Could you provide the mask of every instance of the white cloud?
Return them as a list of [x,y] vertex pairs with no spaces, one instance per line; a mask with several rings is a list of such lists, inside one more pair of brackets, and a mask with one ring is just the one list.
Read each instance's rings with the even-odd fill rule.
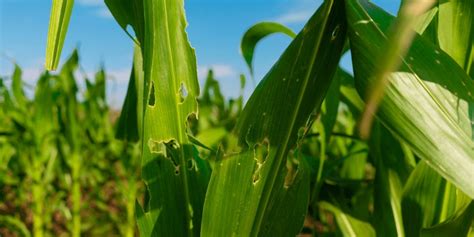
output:
[[212,69],[216,78],[222,78],[236,76],[238,75],[238,73],[232,66],[224,64],[214,64],[212,65],[202,66],[198,66],[198,78],[202,79],[206,77],[209,69]]
[[273,21],[279,22],[283,24],[288,24],[303,23],[307,22],[310,18],[315,12],[318,7],[322,4],[323,0],[298,0],[294,2],[293,7],[290,7],[287,11],[280,15],[274,18]]
[[130,78],[131,70],[131,68],[125,68],[123,69],[110,70],[108,71],[106,70],[107,77],[113,81],[120,84],[127,84]]
[[41,74],[42,74],[44,70],[41,66],[40,68],[26,68],[22,69],[22,79],[28,84],[33,86],[36,85],[37,81],[38,81]]
[[311,10],[302,10],[298,11],[294,11],[288,12],[276,18],[275,21],[283,24],[302,23],[307,22],[314,12]]

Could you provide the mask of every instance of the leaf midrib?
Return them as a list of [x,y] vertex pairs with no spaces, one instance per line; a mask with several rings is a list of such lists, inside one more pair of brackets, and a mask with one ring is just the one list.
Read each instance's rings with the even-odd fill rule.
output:
[[[332,10],[333,1],[327,1],[328,6],[327,7],[328,9],[322,23],[323,29],[320,30],[316,43],[315,49],[311,57],[311,63],[305,76],[305,78],[302,93],[299,93],[296,106],[293,115],[292,114],[290,125],[283,142],[283,150],[276,155],[274,163],[272,163],[272,166],[277,165],[276,169],[270,169],[275,172],[270,172],[270,182],[266,182],[265,188],[266,187],[270,186],[270,192],[264,192],[262,197],[264,205],[259,205],[257,212],[257,217],[256,219],[257,223],[256,228],[252,228],[251,234],[254,236],[258,236],[261,226],[265,212],[261,211],[262,206],[266,209],[268,205],[269,201],[270,195],[275,187],[274,184],[279,173],[282,164],[282,160],[287,153],[289,141],[291,136],[291,133],[294,129],[298,114],[297,112],[299,111],[305,94],[305,90],[308,84],[309,78],[313,69],[314,62],[320,49],[321,41],[327,27],[327,22],[330,14]],[[304,39],[303,37],[300,48],[300,50],[303,45]],[[292,70],[290,75],[293,75],[293,68]]]
[[[179,144],[180,146],[180,163],[182,170],[183,187],[187,206],[185,208],[186,215],[187,221],[192,221],[192,217],[190,211],[188,207],[192,205],[190,199],[189,186],[187,176],[187,169],[185,168],[186,164],[183,144]],[[173,94],[177,91],[176,83],[175,83],[177,79],[176,74],[173,54],[172,53],[171,40],[169,27],[168,14],[168,8],[166,0],[162,0],[164,7],[165,23],[166,41],[168,49],[168,53],[171,60],[170,60],[173,83],[172,82]],[[180,120],[181,116],[181,111],[180,111],[176,96],[172,96],[174,101],[176,116],[177,114],[178,136],[179,142],[184,143],[184,134],[181,122]],[[194,236],[194,232],[188,228],[188,232],[189,236]],[[178,21],[182,20],[178,17]],[[181,4],[181,0],[179,0]]]

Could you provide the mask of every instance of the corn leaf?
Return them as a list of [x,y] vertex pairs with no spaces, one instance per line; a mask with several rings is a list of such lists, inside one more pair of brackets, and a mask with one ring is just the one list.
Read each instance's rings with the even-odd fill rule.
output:
[[253,26],[247,30],[243,37],[241,41],[241,51],[249,69],[252,75],[253,73],[253,67],[252,65],[254,53],[255,48],[259,41],[268,36],[277,33],[281,33],[289,36],[292,38],[296,37],[296,34],[292,30],[281,24],[274,22],[262,22]]
[[437,173],[423,160],[417,166],[410,176],[403,190],[402,203],[402,212],[405,229],[407,236],[418,236],[419,231],[423,228],[432,226],[444,221],[453,215],[462,208],[469,202],[469,198],[444,179]]
[[326,141],[329,141],[333,128],[336,123],[337,115],[338,115],[340,98],[339,99],[340,93],[341,80],[342,76],[338,74],[343,72],[341,70],[337,70],[332,83],[328,90],[327,95],[321,107],[321,122],[324,128],[325,138],[326,136]]
[[343,236],[354,237],[360,236],[369,237],[375,237],[376,234],[373,228],[370,224],[357,219],[345,213],[337,207],[327,202],[322,201],[319,205],[322,209],[332,212],[335,216],[337,224],[343,235]]
[[403,187],[411,171],[411,167],[405,162],[404,155],[400,143],[384,128],[377,124],[374,127],[372,136],[370,142],[371,153],[375,160],[376,173],[374,183],[374,226],[378,235],[383,236],[405,236],[401,207],[401,202]]
[[144,83],[143,66],[141,50],[139,47],[135,47],[134,59],[132,68],[128,87],[127,92],[122,109],[118,122],[116,132],[116,138],[125,140],[134,141],[138,141],[142,132],[142,127],[143,109],[144,103],[143,99]]
[[453,0],[449,1],[439,1],[438,6],[439,9],[437,22],[438,28],[438,36],[440,48],[452,57],[460,66],[466,70],[472,66],[473,60],[471,56],[473,50],[474,36],[474,1],[468,0]]
[[0,215],[0,226],[12,231],[20,236],[25,237],[29,237],[32,235],[31,234],[26,225],[20,220],[16,218],[10,216]]
[[22,72],[21,68],[17,65],[15,65],[14,71],[12,77],[12,94],[14,98],[18,108],[22,110],[26,110],[27,100],[25,93],[23,89],[24,84],[22,80]]
[[[468,114],[468,103],[474,101],[474,84],[462,69],[446,54],[423,38],[416,36],[411,48],[398,71],[391,74],[385,96],[377,116],[384,125],[413,149],[418,156],[424,159],[438,172],[453,183],[471,197],[474,197],[474,173],[474,144],[471,138],[470,120]],[[385,33],[394,18],[384,11],[365,1],[350,1],[346,2],[347,17],[350,24],[350,37],[356,84],[359,94],[364,95],[371,80],[370,76],[377,63],[374,59],[380,54],[386,41]]]
[[246,105],[235,129],[242,151],[227,154],[215,165],[206,197],[201,236],[293,236],[299,233],[306,213],[309,196],[309,173],[303,160],[295,160],[296,155],[293,151],[296,147],[298,136],[304,132],[304,127],[312,111],[318,110],[331,83],[345,40],[346,29],[342,1],[326,1],[286,50],[278,61],[260,83]]
[[198,235],[200,228],[202,208],[209,172],[204,162],[197,157],[197,152],[191,144],[187,135],[187,118],[193,114],[197,115],[197,97],[199,93],[195,54],[188,41],[187,35],[185,31],[186,23],[183,0],[146,0],[143,5],[145,25],[144,32],[144,42],[140,42],[142,46],[145,83],[145,101],[143,129],[142,172],[142,177],[147,185],[150,197],[149,201],[144,204],[144,218],[148,218],[147,223],[154,223],[152,230],[139,229],[141,233],[151,233],[151,236],[189,236]]
[[474,220],[474,203],[472,200],[471,203],[457,213],[456,212],[456,216],[444,222],[434,226],[427,228],[421,230],[421,237],[439,237],[462,236],[468,236],[470,227]]
[[52,5],[49,24],[48,36],[46,50],[46,61],[45,66],[47,70],[56,70],[58,65],[65,39],[74,3],[74,0],[53,0]]
[[[438,4],[439,11],[437,24],[438,26],[437,30],[438,40],[440,48],[448,54],[468,73],[470,73],[471,79],[473,79],[474,69],[474,18],[474,1],[466,0],[441,1]],[[471,121],[471,130],[474,131],[474,107],[474,103],[469,103],[469,114]],[[472,139],[474,140],[474,132],[473,131]]]
[[139,42],[144,42],[144,15],[143,8],[144,0],[104,0],[106,4],[114,18],[123,30],[133,39],[130,31],[129,33],[126,26],[131,26],[133,29]]

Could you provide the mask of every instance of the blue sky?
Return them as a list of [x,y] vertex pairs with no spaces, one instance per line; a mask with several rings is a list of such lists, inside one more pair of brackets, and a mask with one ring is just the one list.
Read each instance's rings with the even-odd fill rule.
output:
[[[204,77],[208,68],[213,67],[225,94],[232,96],[238,95],[238,74],[243,73],[249,74],[239,50],[239,42],[245,31],[254,24],[261,21],[276,21],[287,25],[297,33],[323,0],[185,0],[187,18],[189,25],[187,29],[192,46],[196,49],[200,80]],[[75,47],[79,48],[82,66],[87,75],[91,75],[103,64],[109,74],[109,103],[116,108],[120,108],[125,92],[131,66],[133,44],[114,20],[101,0],[76,0],[65,45],[62,59],[68,56]],[[51,0],[0,0],[0,76],[9,76],[13,70],[12,59],[24,69],[24,79],[33,85],[44,64],[44,55]],[[256,80],[262,78],[290,42],[290,38],[280,35],[276,35],[264,40],[257,48],[255,58]],[[394,14],[399,6],[399,0],[379,0],[374,2]],[[342,63],[346,66],[350,65],[349,58],[347,56]],[[248,83],[247,95],[252,89],[252,83]]]

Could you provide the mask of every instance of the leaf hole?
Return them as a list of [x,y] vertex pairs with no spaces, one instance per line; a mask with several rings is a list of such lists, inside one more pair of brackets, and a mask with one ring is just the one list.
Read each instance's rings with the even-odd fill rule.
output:
[[163,149],[163,144],[155,140],[151,139],[149,139],[147,144],[149,149],[150,153],[155,154],[162,153]]
[[186,165],[188,170],[193,170],[195,166],[195,162],[192,158],[188,160],[187,159],[187,163]]
[[183,103],[186,98],[187,98],[188,94],[187,88],[186,87],[184,83],[181,83],[179,91],[179,95],[180,103]]
[[152,107],[155,106],[155,99],[156,101],[155,94],[155,90],[154,83],[152,80],[151,83],[149,94],[148,101],[148,105]]
[[285,177],[284,188],[288,189],[294,182],[298,173],[298,171],[299,161],[296,159],[294,151],[292,156],[287,160],[286,168],[287,166],[287,173]]
[[267,139],[265,139],[262,143],[258,143],[253,146],[254,154],[254,158],[256,162],[255,167],[253,174],[253,184],[256,184],[260,179],[260,172],[264,163],[268,157],[269,155],[269,150],[270,148],[269,143]]
[[334,29],[331,36],[331,41],[335,40],[339,34],[340,29],[340,25],[337,25]]

